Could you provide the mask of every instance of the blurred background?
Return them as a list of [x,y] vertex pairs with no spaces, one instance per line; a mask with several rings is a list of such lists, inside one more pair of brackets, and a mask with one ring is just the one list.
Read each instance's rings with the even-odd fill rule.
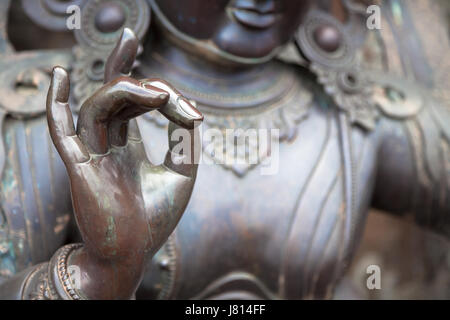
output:
[[[413,222],[401,218],[393,217],[385,213],[373,210],[369,215],[363,239],[350,268],[338,287],[334,299],[450,299],[450,243],[446,238],[415,226]],[[366,282],[369,275],[365,271],[369,265],[378,265],[381,270],[381,290],[367,290]]]

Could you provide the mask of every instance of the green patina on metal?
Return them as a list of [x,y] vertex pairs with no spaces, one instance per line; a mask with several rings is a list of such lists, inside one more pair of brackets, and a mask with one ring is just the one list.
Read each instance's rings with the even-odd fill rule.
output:
[[392,11],[395,22],[398,25],[402,25],[403,23],[403,12],[401,4],[397,1],[393,1],[391,7],[392,5]]
[[[109,218],[108,216],[108,223],[106,233],[106,237],[105,239],[106,245],[114,246],[116,244],[117,238],[116,232],[115,221],[114,217],[110,216]],[[116,253],[115,250],[114,250],[112,254],[114,255]]]

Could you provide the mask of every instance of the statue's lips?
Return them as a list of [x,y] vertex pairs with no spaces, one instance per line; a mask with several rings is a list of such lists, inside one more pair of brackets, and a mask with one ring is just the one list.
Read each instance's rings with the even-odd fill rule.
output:
[[278,15],[273,12],[262,13],[252,10],[236,8],[232,8],[232,13],[235,19],[240,23],[248,27],[262,29],[266,29],[274,25],[277,19]]

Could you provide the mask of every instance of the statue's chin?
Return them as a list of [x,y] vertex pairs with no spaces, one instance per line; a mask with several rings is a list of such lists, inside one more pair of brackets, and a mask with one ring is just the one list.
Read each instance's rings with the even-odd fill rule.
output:
[[231,55],[243,58],[258,59],[264,59],[264,57],[270,56],[272,52],[276,51],[280,44],[277,37],[271,29],[262,31],[258,30],[253,30],[244,27],[236,23],[229,23],[220,28],[213,38],[212,41],[217,47]]
[[196,39],[180,32],[173,32],[164,28],[162,31],[165,35],[167,39],[175,45],[196,56],[221,65],[256,65],[265,63],[273,59],[281,51],[281,46],[273,46],[270,38],[262,41],[256,41],[259,45],[254,42],[245,41],[245,39],[239,38],[230,38],[230,33],[217,33],[214,38],[206,40]]

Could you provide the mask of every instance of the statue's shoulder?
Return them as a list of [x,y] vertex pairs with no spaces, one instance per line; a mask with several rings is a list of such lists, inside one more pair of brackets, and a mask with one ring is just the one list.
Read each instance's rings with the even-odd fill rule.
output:
[[288,49],[279,57],[283,64],[294,70],[300,80],[302,87],[306,88],[322,100],[326,100],[340,111],[347,113],[352,123],[369,131],[374,130],[380,118],[386,117],[398,120],[404,120],[416,116],[423,109],[426,104],[428,94],[427,90],[412,82],[390,74],[372,70],[363,67],[356,63],[349,63],[341,65],[329,65],[312,61],[303,61],[296,50],[293,48],[289,51]]
[[335,69],[325,68],[316,64],[312,64],[310,68],[312,72],[316,75],[317,82],[322,85],[326,94],[332,99],[339,110],[348,114],[351,122],[369,131],[374,130],[378,122],[382,118],[388,118],[399,121],[405,121],[413,118],[417,116],[424,110],[434,107],[437,103],[430,89],[423,86],[416,82],[387,73],[383,73],[372,70],[366,70],[359,68],[351,68]]
[[450,109],[443,99],[435,95],[433,89],[407,79],[396,77],[392,75],[372,73],[370,76],[372,91],[372,98],[371,102],[379,111],[380,117],[388,118],[400,122],[414,122],[420,127],[426,140],[433,139],[432,135],[445,137],[450,143]]
[[[53,67],[57,65],[68,68],[71,64],[72,54],[70,49],[40,50],[24,50],[18,51],[13,44],[7,31],[7,27],[11,28],[10,33],[16,32],[14,30],[17,23],[21,22],[20,13],[16,11],[21,8],[18,4],[9,0],[5,0],[0,2],[0,112],[4,115],[8,115],[17,118],[25,118],[32,117],[45,113],[45,102],[50,80],[50,74]],[[20,22],[10,25],[9,21],[12,17]],[[25,5],[23,10],[28,9],[28,5]],[[31,38],[27,35],[26,39]]]

